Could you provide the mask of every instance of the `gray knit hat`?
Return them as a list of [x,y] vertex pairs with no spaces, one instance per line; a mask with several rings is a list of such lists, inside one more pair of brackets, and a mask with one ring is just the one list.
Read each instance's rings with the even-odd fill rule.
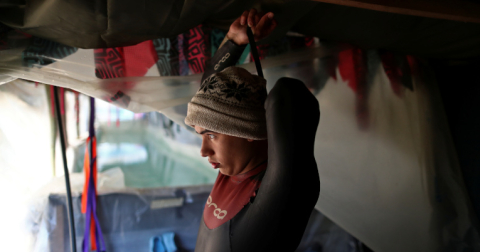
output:
[[186,124],[193,127],[196,125],[211,131],[233,136],[250,139],[259,140],[267,139],[266,122],[264,103],[267,96],[266,87],[266,80],[258,76],[251,74],[243,68],[235,67],[229,67],[220,72],[213,74],[204,80],[199,89],[188,105],[187,115],[185,119]]

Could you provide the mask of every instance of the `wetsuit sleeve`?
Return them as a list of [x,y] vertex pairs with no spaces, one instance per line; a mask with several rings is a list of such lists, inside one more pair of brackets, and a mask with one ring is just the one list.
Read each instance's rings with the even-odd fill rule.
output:
[[234,229],[231,238],[232,246],[237,251],[295,251],[301,239],[311,213],[319,196],[320,184],[317,166],[314,156],[314,142],[320,116],[319,105],[317,100],[300,80],[288,78],[281,78],[270,92],[265,103],[268,140],[268,166],[257,195],[254,201],[245,212],[241,222],[233,223]]
[[219,72],[228,67],[233,66],[237,63],[247,45],[240,46],[236,44],[232,40],[228,40],[224,43],[223,43],[215,53],[207,67],[202,77],[202,82],[208,77],[214,73]]

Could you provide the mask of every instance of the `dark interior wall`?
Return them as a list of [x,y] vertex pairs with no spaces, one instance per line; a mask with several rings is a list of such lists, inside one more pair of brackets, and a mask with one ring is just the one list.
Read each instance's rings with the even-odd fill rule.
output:
[[452,64],[444,62],[432,62],[444,105],[450,129],[455,146],[466,186],[477,218],[480,217],[480,101],[479,97],[480,91],[480,60],[473,62]]
[[455,59],[480,58],[480,24],[436,19],[396,14],[324,3],[317,3],[313,5],[309,3],[296,3],[296,5],[306,5],[308,12],[302,13],[302,17],[298,19],[292,29],[300,33],[318,37],[322,40],[337,42],[344,42],[365,48],[380,49],[431,58]]

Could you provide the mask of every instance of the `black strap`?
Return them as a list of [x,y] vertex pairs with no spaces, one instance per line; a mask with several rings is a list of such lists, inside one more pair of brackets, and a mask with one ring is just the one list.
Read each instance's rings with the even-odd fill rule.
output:
[[252,31],[250,27],[248,27],[247,30],[247,34],[249,41],[251,49],[252,54],[254,59],[258,75],[259,76],[263,78],[263,73],[256,45]]
[[76,246],[75,229],[74,220],[71,191],[70,186],[69,173],[67,163],[65,149],[66,151],[66,146],[62,120],[60,109],[58,94],[58,87],[54,86],[54,93],[55,109],[59,132],[62,152],[62,156],[64,169],[66,188],[67,200],[66,204],[68,213],[69,226],[70,230],[70,242],[71,252],[76,252]]

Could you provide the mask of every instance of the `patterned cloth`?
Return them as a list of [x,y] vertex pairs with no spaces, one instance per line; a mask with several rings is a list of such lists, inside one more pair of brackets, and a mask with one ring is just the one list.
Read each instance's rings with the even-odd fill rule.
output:
[[173,38],[162,38],[153,40],[154,47],[158,57],[158,61],[156,63],[159,72],[161,76],[176,76],[180,75],[179,53],[178,46],[178,38],[177,37]]
[[31,45],[29,45],[23,53],[22,56],[24,66],[31,67],[34,65],[47,65],[55,62],[55,59],[61,59],[66,57],[76,52],[78,49],[74,47],[63,45],[59,43],[36,37],[34,37]]

